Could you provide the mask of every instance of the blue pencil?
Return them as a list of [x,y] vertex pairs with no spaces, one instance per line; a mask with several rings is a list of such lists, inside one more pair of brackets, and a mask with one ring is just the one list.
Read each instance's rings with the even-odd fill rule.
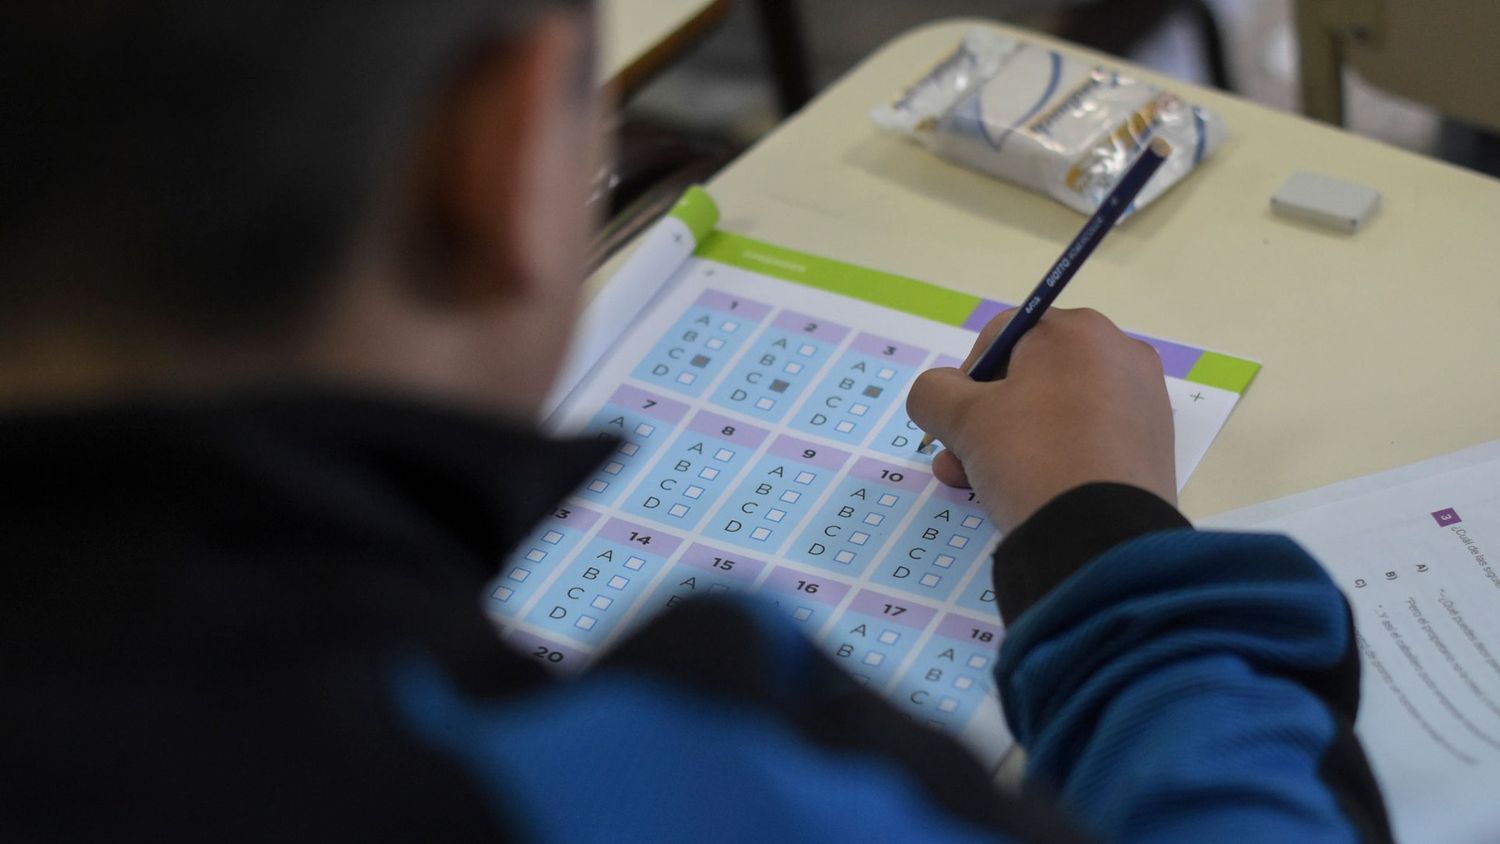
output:
[[[1085,260],[1112,229],[1126,209],[1130,207],[1141,190],[1171,152],[1171,146],[1162,138],[1154,138],[1105,199],[1030,295],[1026,302],[966,373],[973,380],[987,382],[1004,378],[1011,355],[1023,335],[1036,325]],[[929,434],[923,437],[917,451],[925,452],[936,438]]]

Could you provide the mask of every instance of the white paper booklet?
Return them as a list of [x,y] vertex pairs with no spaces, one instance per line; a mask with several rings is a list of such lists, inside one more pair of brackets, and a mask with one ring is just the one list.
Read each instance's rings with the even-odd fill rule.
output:
[[1287,532],[1323,563],[1351,601],[1362,654],[1362,709],[1356,725],[1389,805],[1398,840],[1420,844],[1462,844],[1500,841],[1500,802],[1494,798],[1495,779],[1500,773],[1500,445],[1500,441],[1432,460],[1215,517],[1199,526]]
[[[622,448],[522,546],[490,591],[485,605],[518,648],[560,669],[577,668],[643,620],[690,596],[739,591],[767,596],[854,676],[920,720],[956,735],[992,763],[1009,747],[991,677],[1002,632],[991,587],[990,554],[999,536],[969,491],[942,487],[930,474],[931,455],[915,451],[921,436],[904,413],[906,392],[918,373],[932,366],[957,365],[983,324],[1003,306],[974,296],[713,231],[713,203],[698,190],[651,234],[590,307],[551,421],[558,431],[596,430],[624,438]],[[1163,357],[1175,406],[1180,482],[1197,465],[1259,366],[1250,361],[1151,339]]]

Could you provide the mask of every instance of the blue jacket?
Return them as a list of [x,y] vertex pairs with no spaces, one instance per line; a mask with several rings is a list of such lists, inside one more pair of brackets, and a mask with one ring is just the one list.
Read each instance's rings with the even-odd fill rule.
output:
[[39,412],[0,419],[0,524],[9,550],[0,623],[0,717],[9,759],[0,769],[0,838],[436,839],[590,841],[1389,841],[1382,802],[1352,728],[1360,684],[1348,609],[1335,586],[1306,552],[1284,537],[1196,532],[1168,503],[1135,488],[1097,483],[1064,494],[1007,537],[995,554],[996,590],[1008,631],[996,673],[1009,726],[1029,755],[1024,794],[1002,793],[961,746],[908,720],[850,679],[777,614],[751,601],[691,601],[656,618],[578,679],[556,680],[526,655],[506,650],[481,614],[477,595],[510,549],[610,446],[552,442],[490,421],[404,403],[315,391],[284,391],[230,399]]

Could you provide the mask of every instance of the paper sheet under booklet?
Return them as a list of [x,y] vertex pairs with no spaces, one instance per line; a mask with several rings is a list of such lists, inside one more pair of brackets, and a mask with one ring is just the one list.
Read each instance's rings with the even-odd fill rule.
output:
[[1450,844],[1500,841],[1500,804],[1493,796],[1495,778],[1500,772],[1500,441],[1452,455],[1210,519],[1204,525],[1283,532],[1298,540],[1327,568],[1352,604],[1362,662],[1362,703],[1356,726],[1387,800],[1398,841]]

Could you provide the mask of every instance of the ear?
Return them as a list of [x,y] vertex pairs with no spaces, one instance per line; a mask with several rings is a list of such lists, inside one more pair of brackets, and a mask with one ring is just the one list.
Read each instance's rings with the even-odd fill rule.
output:
[[579,82],[587,42],[579,16],[560,13],[545,16],[526,34],[478,56],[457,80],[433,121],[433,129],[418,158],[417,223],[436,250],[438,280],[426,271],[424,281],[438,283],[443,297],[471,304],[535,296],[576,281],[589,230],[584,210],[594,163],[591,158],[592,110]]

